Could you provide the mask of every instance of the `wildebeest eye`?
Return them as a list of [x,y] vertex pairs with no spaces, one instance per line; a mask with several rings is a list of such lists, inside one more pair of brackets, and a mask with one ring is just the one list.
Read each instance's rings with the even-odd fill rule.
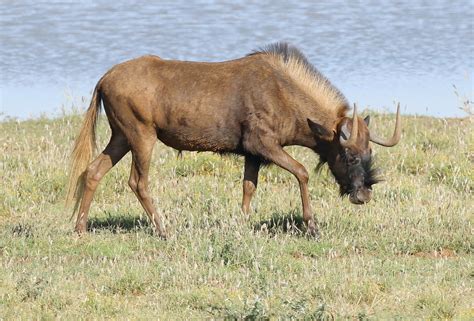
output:
[[360,164],[361,160],[359,157],[355,157],[350,161],[350,165],[356,165]]
[[361,163],[361,158],[357,156],[352,155],[350,152],[346,152],[343,158],[348,166],[350,166],[357,165]]

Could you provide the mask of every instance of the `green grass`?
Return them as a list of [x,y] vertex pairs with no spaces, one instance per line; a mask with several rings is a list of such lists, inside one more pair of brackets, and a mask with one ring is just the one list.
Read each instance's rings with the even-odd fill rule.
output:
[[[297,182],[291,175],[276,167],[266,167],[261,172],[258,190],[252,202],[253,213],[247,218],[240,211],[243,158],[184,152],[183,159],[177,159],[177,152],[159,143],[155,148],[151,176],[151,188],[160,212],[164,215],[170,237],[166,242],[153,236],[144,212],[127,184],[130,162],[129,155],[104,178],[95,196],[90,215],[90,233],[80,238],[73,231],[74,218],[63,207],[68,168],[68,155],[82,120],[82,116],[66,116],[59,119],[42,119],[23,121],[8,120],[0,123],[0,174],[2,182],[0,197],[0,319],[85,319],[106,318],[129,319],[201,319],[205,318],[330,320],[334,318],[375,319],[470,319],[474,318],[473,299],[473,248],[474,134],[472,118],[446,120],[426,117],[403,117],[403,139],[395,148],[375,147],[376,161],[383,171],[384,182],[375,186],[373,200],[365,206],[356,206],[339,197],[336,183],[324,168],[320,174],[313,172],[318,159],[311,151],[296,147],[287,149],[311,171],[310,190],[314,212],[320,222],[322,237],[318,242],[301,233],[301,206]],[[371,126],[381,135],[389,135],[393,125],[393,115],[374,114]],[[98,129],[101,147],[106,143],[108,134],[106,122],[103,118]]]

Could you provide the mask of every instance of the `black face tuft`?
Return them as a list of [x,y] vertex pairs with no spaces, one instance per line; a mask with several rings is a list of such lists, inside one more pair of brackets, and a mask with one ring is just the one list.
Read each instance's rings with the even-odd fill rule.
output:
[[353,155],[349,152],[339,150],[339,152],[333,153],[334,149],[330,150],[329,144],[320,144],[319,147],[315,151],[320,155],[320,161],[315,170],[320,170],[324,163],[328,163],[330,170],[340,187],[340,192],[341,196],[348,195],[352,193],[359,188],[371,189],[373,185],[381,181],[378,175],[378,170],[373,165],[373,160],[370,154],[361,156],[359,155]]
[[343,154],[341,158],[341,162],[330,168],[336,180],[340,186],[340,192],[341,196],[347,195],[352,193],[359,187],[364,187],[370,190],[374,184],[380,182],[380,178],[378,176],[378,170],[373,165],[373,161],[371,156],[361,157],[354,157]]
[[373,161],[372,157],[369,157],[368,159],[360,161],[363,168],[364,174],[364,185],[368,187],[370,187],[375,184],[379,183],[382,180],[379,175],[379,170],[373,166]]

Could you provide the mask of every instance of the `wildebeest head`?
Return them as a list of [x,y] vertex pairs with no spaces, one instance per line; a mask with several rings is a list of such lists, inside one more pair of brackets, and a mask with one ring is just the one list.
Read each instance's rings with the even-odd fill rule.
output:
[[[371,200],[372,192],[372,186],[378,182],[377,171],[373,166],[372,157],[372,151],[368,141],[371,141],[382,146],[391,147],[397,144],[400,139],[401,132],[400,119],[400,109],[398,104],[397,111],[395,128],[393,136],[389,139],[383,139],[378,137],[369,131],[368,127],[370,119],[368,116],[363,119],[357,116],[356,106],[354,104],[354,111],[352,119],[348,117],[344,117],[339,123],[334,137],[330,142],[321,140],[315,150],[320,156],[321,161],[318,167],[327,162],[331,172],[340,186],[340,191],[341,195],[348,195],[351,202],[355,204],[364,204]],[[308,121],[313,132],[321,137],[321,128],[316,126]]]

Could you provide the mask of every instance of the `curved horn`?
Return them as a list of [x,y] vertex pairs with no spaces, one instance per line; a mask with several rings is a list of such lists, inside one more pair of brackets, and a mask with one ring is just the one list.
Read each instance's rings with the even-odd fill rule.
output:
[[357,140],[358,130],[357,110],[356,104],[354,103],[353,117],[352,120],[352,127],[350,136],[348,139],[344,139],[341,135],[340,139],[340,143],[343,147],[348,148],[355,145]]
[[400,105],[398,102],[397,108],[396,121],[395,128],[393,136],[389,139],[383,139],[379,137],[372,133],[370,133],[370,141],[371,141],[382,146],[389,147],[395,146],[399,141],[401,137],[401,124],[400,109]]

